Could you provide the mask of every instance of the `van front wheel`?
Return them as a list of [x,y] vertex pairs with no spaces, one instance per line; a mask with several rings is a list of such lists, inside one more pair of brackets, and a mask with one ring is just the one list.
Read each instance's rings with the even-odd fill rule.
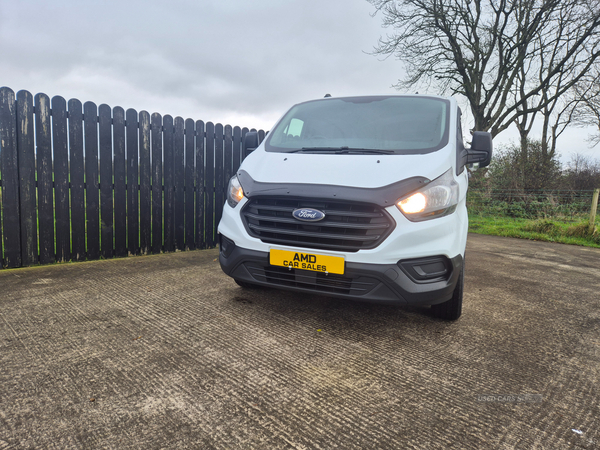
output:
[[459,278],[451,299],[443,303],[431,306],[432,313],[436,317],[444,320],[453,321],[457,320],[461,316],[462,310],[463,289],[464,281],[464,267],[460,273]]

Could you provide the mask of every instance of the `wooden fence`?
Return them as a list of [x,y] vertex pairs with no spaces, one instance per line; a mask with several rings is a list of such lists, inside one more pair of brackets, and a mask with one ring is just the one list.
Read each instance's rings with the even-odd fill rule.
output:
[[[228,181],[242,161],[241,142],[248,129],[146,112],[94,104],[39,94],[35,95],[23,90],[15,94],[10,88],[2,87],[0,93],[0,266],[10,268],[55,262],[76,261],[212,247],[216,245],[216,229],[222,213]],[[259,130],[259,140],[263,140],[266,132]]]

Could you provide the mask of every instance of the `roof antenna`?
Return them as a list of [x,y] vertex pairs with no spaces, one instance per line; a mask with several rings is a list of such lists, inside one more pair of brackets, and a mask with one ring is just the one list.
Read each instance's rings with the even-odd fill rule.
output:
[[327,94],[323,97],[326,98],[330,98],[331,96],[331,94]]
[[415,95],[418,95],[419,94],[418,90],[416,93],[415,91]]

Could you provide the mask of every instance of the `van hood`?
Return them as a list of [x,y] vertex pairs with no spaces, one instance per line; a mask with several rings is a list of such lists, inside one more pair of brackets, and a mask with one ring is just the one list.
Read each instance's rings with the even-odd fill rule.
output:
[[251,176],[253,180],[263,183],[284,183],[329,185],[365,188],[376,188],[386,186],[396,182],[414,177],[422,177],[432,180],[441,175],[455,164],[450,145],[429,154],[411,155],[314,154],[300,153],[284,153],[266,152],[261,145],[244,160],[240,168]]

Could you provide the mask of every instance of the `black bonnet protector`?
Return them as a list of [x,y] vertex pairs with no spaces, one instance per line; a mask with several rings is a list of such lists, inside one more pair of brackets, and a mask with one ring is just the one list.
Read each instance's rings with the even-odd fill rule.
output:
[[342,200],[369,203],[384,207],[388,207],[395,204],[398,199],[428,184],[430,180],[424,177],[412,177],[384,186],[375,188],[353,187],[322,184],[296,183],[269,183],[255,181],[245,170],[239,170],[237,175],[245,195],[249,198],[262,196],[293,197],[303,197],[334,200]]

